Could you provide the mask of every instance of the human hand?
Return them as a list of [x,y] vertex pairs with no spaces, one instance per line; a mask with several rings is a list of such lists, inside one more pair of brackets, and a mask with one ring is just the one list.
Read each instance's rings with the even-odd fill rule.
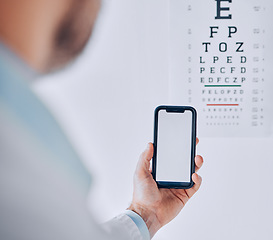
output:
[[[141,154],[134,176],[134,190],[132,203],[128,209],[134,211],[142,217],[146,224],[149,230],[151,238],[162,227],[175,218],[185,205],[190,198],[197,192],[200,187],[202,179],[196,172],[192,176],[193,182],[195,183],[193,187],[189,189],[172,189],[158,188],[158,187],[151,173],[150,162],[153,156],[153,144],[149,143],[145,151]],[[197,172],[201,167],[203,163],[203,158],[200,156],[195,156],[195,171]],[[199,141],[197,138],[197,145]]]

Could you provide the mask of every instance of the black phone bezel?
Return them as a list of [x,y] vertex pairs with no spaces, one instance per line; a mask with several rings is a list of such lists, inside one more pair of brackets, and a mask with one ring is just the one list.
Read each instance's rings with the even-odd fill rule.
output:
[[[165,188],[184,189],[188,189],[193,187],[194,183],[192,179],[192,175],[195,171],[195,165],[196,143],[196,134],[197,116],[197,112],[194,107],[188,106],[175,106],[161,105],[156,108],[154,112],[154,153],[152,161],[152,173],[153,177],[157,184],[159,188]],[[179,112],[183,113],[185,111],[191,111],[192,113],[192,128],[191,149],[191,173],[190,182],[183,182],[161,181],[157,181],[156,179],[156,175],[157,153],[157,149],[158,127],[158,114],[160,110],[164,110],[168,112]]]

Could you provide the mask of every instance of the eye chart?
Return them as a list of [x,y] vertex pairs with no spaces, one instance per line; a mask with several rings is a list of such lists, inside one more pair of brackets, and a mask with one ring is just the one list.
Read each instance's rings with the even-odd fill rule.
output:
[[273,1],[259,0],[169,0],[169,96],[172,104],[191,105],[197,109],[198,117],[199,135],[207,137],[264,137],[270,135],[271,113],[273,101],[273,63],[272,59],[273,47]]

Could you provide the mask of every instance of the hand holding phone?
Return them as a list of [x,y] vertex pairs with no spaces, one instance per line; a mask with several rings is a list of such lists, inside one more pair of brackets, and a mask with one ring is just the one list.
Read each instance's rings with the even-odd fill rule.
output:
[[[153,157],[154,151],[154,147],[152,143],[149,143],[145,151],[141,155],[134,176],[134,190],[132,203],[128,209],[134,211],[142,217],[148,228],[151,238],[162,227],[175,218],[185,205],[190,198],[197,192],[201,185],[202,179],[197,173],[194,173],[191,177],[194,184],[190,189],[176,189],[158,188],[158,186],[152,175],[150,167],[150,163]],[[203,163],[203,158],[200,156],[195,156],[195,172],[197,172],[201,167]],[[198,139],[196,139],[196,144],[198,144]]]

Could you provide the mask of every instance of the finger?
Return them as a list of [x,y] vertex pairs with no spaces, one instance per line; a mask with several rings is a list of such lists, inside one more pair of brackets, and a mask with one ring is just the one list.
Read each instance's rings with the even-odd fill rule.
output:
[[192,179],[195,184],[194,185],[192,188],[188,189],[185,190],[189,198],[190,198],[197,192],[201,185],[202,181],[201,175],[200,177],[197,173],[195,173],[192,175]]
[[199,138],[197,136],[196,141],[196,146],[199,142]]
[[149,168],[150,170],[150,162],[153,156],[153,145],[152,143],[148,143],[147,148],[145,150],[141,155],[138,162],[136,170],[136,174],[140,177],[150,174]]
[[203,157],[199,155],[198,154],[195,158],[195,170],[196,172],[202,167],[204,160],[203,162]]

